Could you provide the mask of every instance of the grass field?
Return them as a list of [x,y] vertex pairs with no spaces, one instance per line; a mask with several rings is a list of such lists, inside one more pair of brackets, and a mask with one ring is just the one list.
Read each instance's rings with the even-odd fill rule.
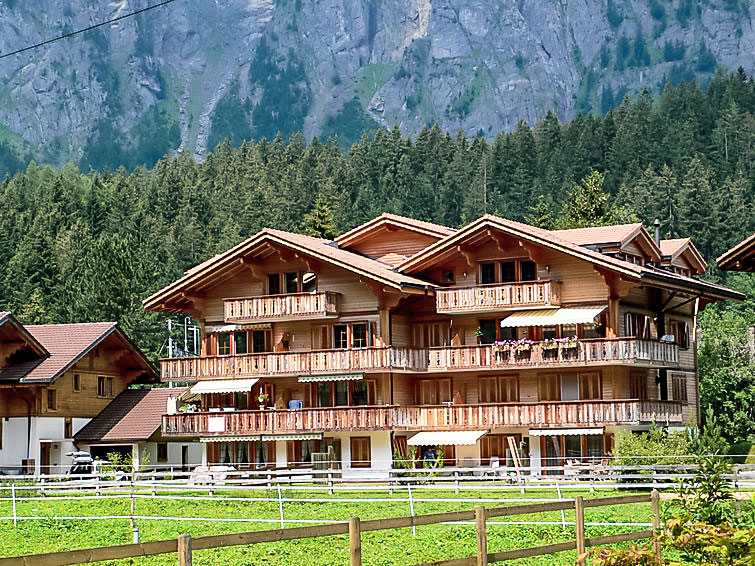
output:
[[[55,520],[55,516],[98,516],[129,515],[130,499],[69,500],[51,495],[41,500],[17,502],[17,515],[48,517],[40,520],[23,520],[16,526],[9,520],[0,521],[0,556],[4,556],[130,543],[132,536],[129,519]],[[276,490],[253,492],[229,491],[206,501],[207,493],[181,493],[181,500],[144,497],[135,500],[135,516],[186,517],[205,518],[200,521],[137,519],[142,541],[175,538],[184,532],[194,536],[276,528],[280,517]],[[473,525],[456,524],[418,527],[416,539],[410,529],[363,533],[363,555],[365,565],[400,566],[475,554],[475,534]],[[240,565],[321,566],[348,564],[348,543],[346,535],[196,552],[193,561],[196,566],[227,564]],[[313,493],[283,489],[282,496],[301,500],[284,504],[285,519],[344,521],[353,516],[368,519],[410,515],[406,490],[389,496],[386,492],[347,491],[328,496],[327,491]],[[574,526],[562,529],[560,511],[512,518],[511,521],[554,521],[557,525],[488,525],[489,547],[490,552],[540,545],[574,539]],[[556,491],[535,491],[523,496],[517,491],[463,491],[458,496],[452,490],[421,490],[414,493],[416,514],[471,509],[476,502],[460,502],[458,498],[481,499],[486,507],[506,506],[506,501],[494,502],[485,499],[556,498]],[[649,503],[585,510],[586,522],[649,523],[651,519]],[[574,564],[574,553],[565,552],[551,557],[533,558],[510,564],[547,565]],[[175,554],[108,563],[115,564],[175,565]],[[648,528],[639,526],[587,526],[587,537]],[[586,498],[616,495],[612,490],[595,493],[570,490],[564,497],[582,495]],[[0,516],[7,517],[12,514],[11,501],[0,501]],[[217,521],[218,519],[271,519],[273,523]],[[235,501],[233,497],[269,497],[272,501]],[[399,499],[403,501],[359,502],[368,498]],[[574,512],[566,511],[566,521],[574,521]]]

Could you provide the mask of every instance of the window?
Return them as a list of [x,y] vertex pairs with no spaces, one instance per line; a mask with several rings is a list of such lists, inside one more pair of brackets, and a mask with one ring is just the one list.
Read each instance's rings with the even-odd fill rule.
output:
[[413,344],[417,347],[430,347],[447,346],[449,343],[449,324],[446,322],[441,322],[437,323],[422,323],[413,325]]
[[347,381],[323,382],[313,383],[310,392],[311,405],[319,407],[344,406],[376,405],[376,384],[375,380],[360,380],[358,381]]
[[306,272],[302,274],[302,287],[301,291],[305,293],[315,293],[317,290],[317,277],[315,273],[311,272]]
[[545,339],[553,339],[558,337],[558,333],[557,326],[552,325],[550,326],[542,326],[542,337],[545,341]]
[[98,376],[98,396],[108,398],[113,396],[113,377]]
[[371,445],[369,437],[353,437],[350,439],[351,445],[351,468],[369,468],[371,465]]
[[346,349],[348,346],[348,325],[333,325],[333,347],[337,349]]
[[672,374],[672,398],[674,401],[678,401],[686,403],[688,401],[687,388],[687,379],[685,374],[676,374]]
[[352,348],[365,348],[369,346],[369,325],[365,323],[361,323],[352,325]]
[[650,339],[650,317],[647,315],[639,313],[627,312],[625,315],[625,336],[631,336],[642,339]]
[[216,335],[217,347],[217,355],[222,356],[231,355],[231,333],[224,332]]
[[57,410],[57,398],[55,389],[47,389],[47,408],[49,411],[53,411]]
[[320,445],[320,440],[297,440],[295,441],[288,441],[287,446],[287,457],[289,465],[294,466],[311,465],[312,461],[312,454],[319,451]]
[[76,392],[80,392],[81,390],[81,379],[80,374],[74,374],[73,377],[73,391]]
[[505,376],[500,378],[500,402],[506,403],[519,402],[519,381],[518,376]]
[[73,427],[72,418],[68,417],[66,417],[64,421],[64,438],[69,439],[73,437]]
[[689,346],[689,326],[686,322],[680,321],[671,321],[669,328],[674,337],[675,343],[682,349],[687,349]]
[[602,399],[601,382],[601,378],[600,373],[594,372],[596,373],[588,373],[580,374],[579,378],[580,380],[580,399],[585,400],[597,400]]
[[234,353],[237,355],[248,354],[248,332],[234,332]]
[[647,400],[648,398],[648,391],[647,387],[648,381],[646,373],[636,372],[630,374],[630,399]]
[[168,462],[168,444],[163,442],[157,444],[157,462]]
[[482,334],[479,338],[481,344],[489,344],[494,342],[497,340],[513,340],[517,338],[516,332],[517,328],[502,328],[500,325],[502,319],[479,319],[479,327]]
[[332,343],[332,348],[337,349],[360,348],[367,348],[374,345],[374,331],[371,323],[363,322],[355,322],[355,323],[316,327],[312,330],[313,349],[330,349]]
[[496,263],[481,263],[480,266],[480,281],[482,285],[496,283]]
[[277,273],[267,274],[267,289],[268,295],[277,295],[281,294],[280,278],[280,274]]
[[500,263],[501,273],[501,282],[506,283],[510,282],[514,282],[517,280],[516,271],[516,261],[506,261]]
[[582,338],[587,339],[601,338],[605,337],[604,326],[601,324],[591,323],[582,324]]
[[296,272],[289,272],[284,274],[285,286],[285,293],[290,294],[298,293],[300,289],[300,274]]
[[522,281],[537,281],[537,267],[535,262],[527,260],[521,260],[520,263],[520,272],[521,270],[520,279]]
[[489,465],[492,459],[498,459],[501,466],[505,465],[510,466],[514,465],[513,459],[509,445],[508,438],[511,437],[516,448],[520,451],[519,456],[523,458],[529,456],[528,451],[526,456],[523,452],[522,438],[521,434],[491,434],[483,436],[480,440],[481,465]]
[[270,332],[266,330],[253,330],[252,333],[252,352],[257,353],[266,352],[270,350],[269,345],[271,341],[270,336]]
[[560,376],[557,374],[545,374],[540,376],[538,382],[539,393],[539,400],[544,401],[561,401],[560,380]]
[[438,405],[445,401],[447,402],[452,400],[451,385],[451,379],[423,379],[418,381],[418,386],[416,390],[418,404],[423,405]]
[[498,402],[498,380],[494,377],[479,378],[479,403],[494,403]]
[[537,281],[537,264],[530,260],[518,259],[495,262],[487,262],[479,264],[479,282],[483,285],[499,283],[510,283],[520,281]]

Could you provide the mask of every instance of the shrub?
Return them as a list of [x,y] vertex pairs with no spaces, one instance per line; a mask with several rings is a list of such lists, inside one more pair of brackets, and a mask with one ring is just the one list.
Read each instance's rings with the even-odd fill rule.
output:
[[669,433],[654,426],[650,431],[638,434],[625,430],[618,430],[615,437],[615,447],[613,453],[614,458],[613,465],[620,466],[661,465],[671,465],[680,463],[680,459],[673,456],[691,456],[687,436],[681,431]]
[[733,456],[729,460],[734,464],[755,464],[755,444],[748,442],[742,442],[730,445],[726,451],[727,454]]
[[645,546],[632,545],[625,549],[609,548],[596,549],[589,552],[588,555],[593,557],[593,563],[599,566],[663,566],[667,563],[656,557],[649,545]]

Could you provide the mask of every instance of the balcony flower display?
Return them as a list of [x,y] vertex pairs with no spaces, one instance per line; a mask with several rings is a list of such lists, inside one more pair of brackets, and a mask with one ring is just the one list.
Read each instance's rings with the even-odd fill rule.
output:
[[559,339],[553,338],[546,338],[541,342],[543,350],[553,350],[558,349],[559,345]]
[[534,342],[531,340],[526,338],[522,338],[516,341],[512,341],[514,345],[514,350],[519,353],[524,352],[529,352]]
[[554,340],[563,348],[568,349],[572,349],[577,347],[579,342],[578,338],[575,334],[575,336],[560,338]]

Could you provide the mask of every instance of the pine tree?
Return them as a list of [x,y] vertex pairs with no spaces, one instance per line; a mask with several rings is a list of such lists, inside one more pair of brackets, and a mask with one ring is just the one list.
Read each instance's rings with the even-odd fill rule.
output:
[[313,236],[330,240],[336,236],[334,216],[330,205],[326,197],[318,193],[314,207],[305,217],[304,222],[304,230],[307,235]]

